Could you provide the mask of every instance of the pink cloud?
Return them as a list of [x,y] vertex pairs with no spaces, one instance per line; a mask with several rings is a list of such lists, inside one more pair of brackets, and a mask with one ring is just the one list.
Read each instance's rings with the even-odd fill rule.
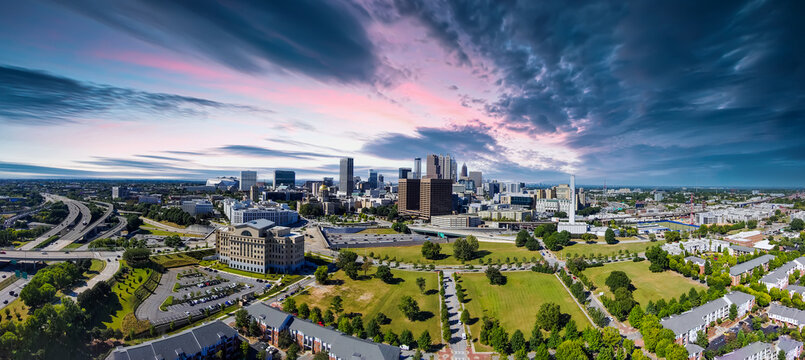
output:
[[91,54],[95,58],[107,60],[112,60],[154,69],[169,73],[177,73],[204,80],[230,80],[236,77],[229,71],[216,69],[211,66],[204,66],[185,61],[163,56],[139,52],[127,51],[92,51]]

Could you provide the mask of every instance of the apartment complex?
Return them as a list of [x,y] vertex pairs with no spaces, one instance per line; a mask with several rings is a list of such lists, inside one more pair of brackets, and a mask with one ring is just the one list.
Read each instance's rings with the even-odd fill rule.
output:
[[429,218],[433,216],[452,214],[452,179],[446,179],[424,178],[426,179],[401,179],[399,182],[398,194],[399,198],[398,203],[398,211],[402,214],[430,219]]
[[730,292],[722,297],[699,306],[681,314],[670,316],[659,321],[663,327],[672,330],[676,337],[676,341],[681,344],[685,344],[696,341],[698,331],[704,331],[710,323],[728,316],[731,305],[736,304],[739,318],[750,311],[755,302],[755,296],[740,292]]
[[236,331],[219,320],[174,335],[134,346],[116,349],[108,356],[106,360],[123,360],[188,359],[204,360],[220,359],[216,356],[219,351],[224,355],[224,359],[239,359],[242,354],[238,347],[240,341]]
[[299,234],[291,233],[289,228],[276,226],[273,222],[263,219],[259,219],[244,223],[216,229],[216,248],[220,261],[235,269],[265,274],[271,270],[282,272],[292,272],[302,267],[304,263],[304,237]]
[[789,285],[789,275],[795,272],[799,273],[805,269],[805,257],[801,257],[791,261],[772,271],[761,279],[760,282],[767,286],[768,291],[772,288],[783,289]]
[[741,278],[745,275],[751,273],[754,269],[762,266],[764,270],[768,270],[768,263],[776,258],[771,255],[766,254],[748,261],[738,264],[730,268],[729,272],[732,281],[732,285],[736,285],[740,283]]
[[344,334],[333,329],[326,327],[298,318],[262,303],[256,303],[246,308],[250,316],[256,320],[263,331],[262,340],[277,347],[280,332],[287,331],[303,350],[309,350],[315,353],[327,351],[330,360],[396,360],[400,358],[400,348],[357,338]]

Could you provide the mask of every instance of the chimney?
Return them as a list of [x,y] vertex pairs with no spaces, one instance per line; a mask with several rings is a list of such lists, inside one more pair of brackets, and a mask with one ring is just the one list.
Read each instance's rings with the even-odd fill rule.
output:
[[576,223],[575,222],[575,209],[576,205],[575,182],[575,175],[571,174],[570,179],[570,207],[569,222],[572,224]]

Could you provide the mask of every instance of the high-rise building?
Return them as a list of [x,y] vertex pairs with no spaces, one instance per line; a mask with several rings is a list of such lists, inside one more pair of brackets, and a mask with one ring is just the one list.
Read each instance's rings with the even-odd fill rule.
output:
[[334,181],[333,177],[324,177],[323,180],[322,184],[323,184],[328,187],[330,187],[334,186]]
[[125,187],[114,186],[116,187],[112,187],[112,199],[123,198],[127,198],[128,196],[128,189]]
[[560,184],[555,187],[556,198],[559,199],[567,200],[571,200],[571,187],[567,184]]
[[373,169],[369,169],[368,174],[368,184],[370,189],[376,189],[378,186],[378,175],[377,171]]
[[351,196],[354,189],[354,185],[353,164],[353,158],[340,158],[340,169],[339,188],[339,192],[345,193],[347,196]]
[[417,157],[414,160],[413,179],[421,179],[422,175],[421,170],[421,158]]
[[427,172],[425,178],[432,178],[439,179],[441,172],[440,165],[439,156],[435,154],[428,154],[426,158],[426,170]]
[[241,171],[240,175],[239,190],[242,191],[249,191],[252,185],[256,185],[257,179],[257,171]]
[[468,171],[466,163],[463,163],[461,169],[460,177],[461,179],[469,177],[468,176]]
[[250,200],[256,202],[260,201],[260,189],[257,185],[253,185],[250,189],[249,191],[250,195],[249,196]]
[[468,177],[469,179],[473,180],[474,184],[476,188],[482,186],[482,172],[478,171],[470,171]]
[[273,184],[275,188],[284,185],[292,188],[295,184],[295,172],[293,171],[279,170],[275,170],[274,173],[274,184]]
[[398,179],[405,179],[412,178],[416,178],[414,174],[414,176],[411,175],[411,168],[399,168],[398,173]]
[[378,185],[379,187],[383,187],[384,185],[384,176],[382,174],[378,173]]
[[418,215],[420,203],[420,185],[422,180],[418,179],[406,179],[404,178],[399,180],[398,187],[398,212],[402,214],[411,215]]

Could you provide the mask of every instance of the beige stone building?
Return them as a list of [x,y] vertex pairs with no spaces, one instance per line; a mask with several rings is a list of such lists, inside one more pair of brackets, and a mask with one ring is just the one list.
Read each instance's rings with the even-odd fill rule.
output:
[[276,272],[292,272],[302,267],[304,263],[304,237],[299,234],[291,233],[289,228],[285,227],[275,226],[273,222],[263,219],[259,219],[244,223],[216,229],[216,248],[220,261],[235,269],[259,273]]

